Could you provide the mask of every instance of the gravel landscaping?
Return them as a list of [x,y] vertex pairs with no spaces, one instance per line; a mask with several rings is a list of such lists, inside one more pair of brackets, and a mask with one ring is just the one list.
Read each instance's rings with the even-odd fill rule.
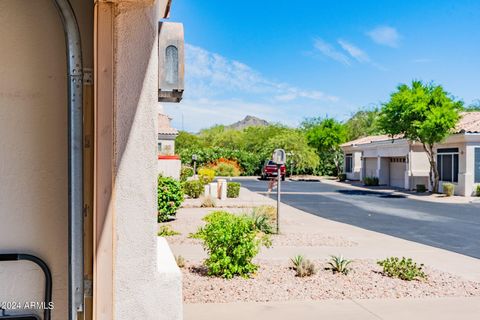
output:
[[295,277],[295,271],[289,269],[290,264],[259,260],[255,262],[261,266],[254,277],[247,279],[239,277],[229,280],[207,276],[205,268],[198,264],[187,263],[183,270],[183,286],[184,302],[189,303],[201,303],[253,301],[257,302],[303,300],[341,299],[401,298],[408,297],[412,298],[427,297],[457,297],[480,296],[480,283],[464,280],[456,276],[429,268],[425,269],[428,279],[427,281],[405,281],[384,276],[381,272],[381,267],[371,260],[355,260],[352,264],[353,271],[346,276],[333,273],[324,269],[326,261],[315,261],[319,271],[314,276],[303,278]]
[[[349,247],[357,245],[357,243],[348,240],[339,236],[329,236],[322,234],[310,234],[290,233],[286,233],[288,234],[272,235],[271,234],[272,246],[324,246],[345,247]],[[193,239],[188,237],[188,233],[169,237],[167,239],[168,243],[174,245],[202,245],[202,241],[198,239]]]

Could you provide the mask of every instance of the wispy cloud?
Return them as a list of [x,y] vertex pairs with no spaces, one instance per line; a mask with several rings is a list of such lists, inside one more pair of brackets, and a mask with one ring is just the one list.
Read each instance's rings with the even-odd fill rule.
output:
[[351,62],[349,58],[343,53],[334,48],[333,46],[320,38],[316,38],[314,41],[314,48],[324,56],[346,65],[351,65]]
[[246,64],[223,56],[194,45],[186,44],[186,79],[184,99],[177,106],[165,105],[167,112],[174,117],[173,124],[181,130],[183,122],[184,130],[195,131],[216,124],[229,124],[239,120],[247,115],[254,115],[273,122],[277,121],[289,125],[295,125],[303,119],[303,114],[311,112],[318,113],[323,113],[339,101],[339,98],[316,89],[306,89],[292,84],[271,79]]
[[378,44],[387,46],[391,47],[395,47],[394,48],[399,46],[400,36],[396,29],[392,27],[386,26],[379,26],[368,32],[367,33],[367,34],[372,40]]
[[358,61],[363,63],[364,62],[370,62],[371,60],[367,53],[358,47],[349,42],[345,41],[346,40],[339,39],[338,42],[341,47],[352,57]]
[[216,96],[228,94],[230,96],[237,94],[243,95],[262,94],[282,100],[291,100],[299,98],[328,101],[337,101],[338,97],[332,96],[318,90],[305,90],[289,84],[269,79],[265,77],[260,73],[247,65],[235,60],[232,60],[215,53],[210,52],[202,48],[187,44],[186,49],[187,91],[190,98],[203,98],[211,96]]
[[387,69],[371,59],[368,54],[357,46],[345,40],[339,39],[338,42],[342,49],[346,51],[352,58],[361,63],[366,63],[378,69],[383,71],[387,70]]

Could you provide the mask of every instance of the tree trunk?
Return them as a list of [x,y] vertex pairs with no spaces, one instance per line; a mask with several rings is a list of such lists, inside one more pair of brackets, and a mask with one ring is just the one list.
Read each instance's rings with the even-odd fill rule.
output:
[[424,142],[423,144],[424,150],[425,150],[429,159],[430,167],[429,177],[430,179],[430,183],[432,187],[432,192],[434,193],[438,193],[439,185],[439,176],[434,149],[433,151],[434,146],[435,145],[431,144],[426,145]]

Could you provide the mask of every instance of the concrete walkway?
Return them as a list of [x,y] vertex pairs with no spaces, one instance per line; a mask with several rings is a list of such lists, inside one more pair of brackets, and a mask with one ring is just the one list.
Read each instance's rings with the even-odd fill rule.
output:
[[390,299],[346,300],[302,301],[261,303],[236,303],[214,304],[185,304],[184,309],[184,320],[227,320],[248,320],[264,319],[287,320],[297,319],[306,320],[331,319],[374,320],[382,319],[391,320],[419,319],[424,320],[451,320],[478,319],[480,314],[480,298],[424,298],[420,299]]

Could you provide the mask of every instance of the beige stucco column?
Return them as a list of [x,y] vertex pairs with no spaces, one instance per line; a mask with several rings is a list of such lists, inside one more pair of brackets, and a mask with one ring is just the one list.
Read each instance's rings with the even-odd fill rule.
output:
[[96,108],[97,112],[96,135],[97,146],[96,165],[96,234],[95,291],[95,319],[101,320],[140,319],[182,319],[181,275],[167,244],[156,236],[157,227],[156,216],[157,137],[156,124],[158,101],[158,21],[164,16],[167,1],[131,1],[97,2],[96,15]]

